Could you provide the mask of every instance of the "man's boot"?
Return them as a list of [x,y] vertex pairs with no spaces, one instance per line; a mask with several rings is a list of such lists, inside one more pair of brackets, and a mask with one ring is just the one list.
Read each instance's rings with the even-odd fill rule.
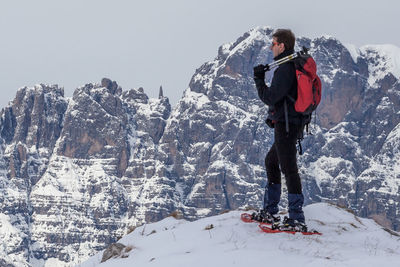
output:
[[288,198],[289,214],[289,218],[297,221],[304,224],[305,223],[305,219],[302,207],[303,207],[304,199],[304,198],[303,194],[288,194]]
[[251,217],[252,219],[253,220],[264,223],[271,224],[279,223],[280,221],[280,216],[271,214],[265,210],[262,209],[257,212],[254,212]]
[[281,194],[281,184],[269,184],[265,187],[264,202],[263,209],[259,210],[259,211],[252,214],[252,219],[261,222],[272,224],[280,221],[280,217],[275,214],[277,214],[279,210],[278,205],[280,200]]
[[277,214],[279,211],[278,205],[280,201],[281,195],[281,184],[276,184],[270,183],[265,187],[264,202],[264,210],[273,215]]

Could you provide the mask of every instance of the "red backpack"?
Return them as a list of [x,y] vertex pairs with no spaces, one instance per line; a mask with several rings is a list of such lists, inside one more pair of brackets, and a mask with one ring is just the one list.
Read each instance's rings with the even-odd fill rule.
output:
[[[296,104],[294,104],[295,110],[303,115],[302,122],[302,126],[300,131],[298,134],[298,146],[299,154],[302,155],[303,153],[301,143],[304,137],[303,132],[305,127],[308,134],[308,126],[311,121],[312,112],[316,109],[319,104],[321,100],[321,96],[322,88],[320,79],[316,73],[317,69],[316,64],[313,58],[307,53],[298,53],[296,58],[293,59],[295,67],[296,72],[297,86],[297,98],[296,100],[289,96],[287,97]],[[287,129],[288,131],[288,124]]]
[[319,104],[321,100],[321,83],[320,79],[316,73],[317,69],[316,64],[313,58],[308,54],[304,54],[297,57],[293,60],[295,65],[297,82],[297,100],[295,100],[295,110],[300,113],[304,115],[309,115],[316,109]]

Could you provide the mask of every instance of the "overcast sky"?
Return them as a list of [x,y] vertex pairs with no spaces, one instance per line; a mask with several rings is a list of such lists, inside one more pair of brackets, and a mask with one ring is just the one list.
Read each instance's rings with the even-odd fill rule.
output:
[[199,66],[215,57],[220,45],[234,41],[245,32],[257,26],[267,25],[276,28],[291,28],[297,36],[315,37],[325,34],[333,36],[345,43],[351,43],[359,46],[367,44],[393,44],[400,47],[399,20],[400,2],[396,0],[364,0],[360,1],[342,0],[329,1],[313,0],[292,1],[288,0],[146,0],[65,0],[16,0],[12,1],[0,0],[0,108],[5,107],[7,103],[13,99],[18,88],[24,86],[32,86],[38,83],[57,84],[65,89],[66,96],[71,96],[75,88],[90,82],[100,82],[101,78],[106,77],[116,81],[125,90],[142,87],[150,97],[158,97],[159,85],[163,86],[165,96],[169,97],[172,104],[176,104],[183,92],[187,88],[191,77]]

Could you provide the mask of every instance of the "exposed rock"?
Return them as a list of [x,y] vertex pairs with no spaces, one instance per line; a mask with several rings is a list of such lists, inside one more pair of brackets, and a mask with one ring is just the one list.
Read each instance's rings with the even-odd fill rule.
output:
[[102,263],[114,257],[117,257],[122,255],[123,251],[126,247],[126,246],[120,243],[112,243],[103,253],[103,254],[101,262]]

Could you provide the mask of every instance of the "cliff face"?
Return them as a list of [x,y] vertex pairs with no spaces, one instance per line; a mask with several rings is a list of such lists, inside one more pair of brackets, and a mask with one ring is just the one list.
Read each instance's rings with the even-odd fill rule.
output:
[[[72,98],[64,98],[63,91],[56,86],[39,85],[32,88],[21,88],[12,104],[1,111],[1,178],[0,189],[2,224],[0,233],[6,245],[2,253],[6,263],[21,266],[32,264],[44,264],[44,260],[55,258],[59,261],[74,263],[81,257],[86,257],[124,234],[128,226],[144,222],[147,209],[140,208],[143,202],[136,204],[136,195],[144,185],[144,172],[139,171],[145,166],[147,172],[154,164],[155,146],[161,137],[171,109],[167,98],[149,99],[141,89],[123,92],[117,84],[104,78],[101,84],[88,84],[76,90]],[[166,210],[160,217],[168,215]],[[168,211],[175,209],[169,206]]]
[[[246,33],[236,41],[220,47],[216,58],[197,69],[179,103],[172,110],[167,98],[162,95],[157,99],[149,99],[142,88],[123,91],[116,82],[104,78],[99,84],[88,84],[77,89],[72,98],[66,98],[58,86],[38,85],[33,88],[20,88],[13,102],[0,112],[0,236],[6,245],[0,248],[4,264],[26,266],[54,261],[73,265],[118,239],[129,227],[162,219],[177,209],[189,220],[217,214],[225,209],[236,209],[247,205],[260,206],[266,181],[264,158],[273,140],[272,131],[264,124],[268,108],[258,99],[252,76],[252,66],[273,61],[268,47],[272,39],[272,29],[260,27]],[[312,128],[313,135],[307,136],[303,143],[305,154],[298,158],[306,203],[328,201],[349,207],[361,216],[372,217],[384,225],[399,230],[400,223],[397,215],[399,211],[400,152],[395,145],[399,142],[400,104],[399,73],[391,59],[400,57],[397,48],[386,46],[366,46],[359,49],[344,46],[335,38],[321,37],[316,39],[298,38],[296,50],[305,44],[315,58],[323,85],[322,101],[318,109],[316,123]],[[282,208],[286,204],[283,196]]]
[[20,89],[11,105],[2,110],[0,114],[1,120],[0,128],[1,136],[0,140],[1,146],[0,152],[1,156],[0,163],[1,170],[0,179],[0,209],[2,218],[0,234],[5,245],[1,254],[5,261],[16,265],[28,262],[32,257],[32,246],[34,241],[32,237],[32,216],[34,212],[31,197],[32,190],[45,173],[48,167],[53,150],[62,130],[64,116],[67,106],[63,90],[55,86],[48,86],[40,85],[33,88],[24,88]]

